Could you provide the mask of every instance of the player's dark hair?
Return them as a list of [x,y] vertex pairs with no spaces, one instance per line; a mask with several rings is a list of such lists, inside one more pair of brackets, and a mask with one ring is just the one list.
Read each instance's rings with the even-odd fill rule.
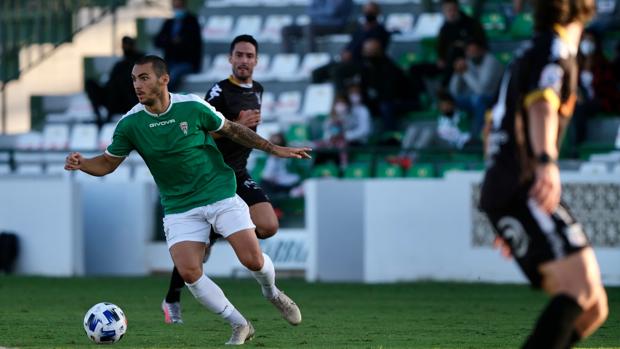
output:
[[534,0],[534,18],[536,31],[542,31],[551,29],[555,24],[566,25],[574,21],[578,21],[585,24],[596,14],[596,5],[594,0]]
[[230,54],[232,54],[234,50],[235,45],[240,42],[246,42],[251,44],[255,47],[256,53],[257,55],[259,50],[257,41],[256,40],[253,36],[247,34],[243,34],[238,36],[234,38],[230,45]]
[[165,74],[169,74],[167,63],[160,57],[153,55],[148,55],[140,57],[136,60],[135,65],[142,65],[151,63],[155,73],[158,78]]

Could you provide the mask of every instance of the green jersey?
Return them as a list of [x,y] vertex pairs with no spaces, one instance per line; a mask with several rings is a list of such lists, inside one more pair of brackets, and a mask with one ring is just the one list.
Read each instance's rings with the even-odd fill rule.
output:
[[114,157],[127,157],[132,150],[136,150],[144,160],[154,178],[160,192],[161,202],[166,214],[185,212],[194,208],[207,205],[234,196],[236,191],[236,182],[234,173],[224,160],[209,132],[220,130],[226,120],[223,115],[198,96],[170,94],[171,103],[166,111],[159,115],[151,113],[141,104],[136,105],[117,124],[111,145],[105,150],[107,154]]

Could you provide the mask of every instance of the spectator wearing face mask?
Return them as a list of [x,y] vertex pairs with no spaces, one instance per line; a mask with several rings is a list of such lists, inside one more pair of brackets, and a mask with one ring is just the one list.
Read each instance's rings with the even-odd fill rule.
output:
[[490,108],[501,80],[503,72],[503,68],[500,62],[487,49],[484,42],[473,38],[466,44],[465,51],[465,56],[454,61],[454,73],[451,78],[449,88],[451,95],[455,98],[457,106],[468,113],[472,117],[470,130],[473,140],[480,141],[480,134],[484,124],[484,117],[488,108]]
[[173,92],[177,92],[183,77],[188,74],[200,72],[202,63],[202,39],[200,27],[197,17],[187,10],[185,0],[172,0],[172,5],[174,13],[174,17],[165,21],[159,32],[154,39],[154,45],[164,51],[164,58],[168,65],[170,78],[168,86],[169,90]]
[[388,31],[380,20],[381,12],[380,6],[375,1],[368,1],[363,7],[363,18],[360,24],[353,34],[351,41],[346,45],[346,50],[350,52],[352,61],[360,63],[364,55],[362,55],[363,45],[366,40],[372,38],[376,39],[380,42],[383,49],[387,50],[390,40],[391,33]]
[[613,67],[609,60],[604,55],[601,36],[596,30],[588,29],[584,31],[579,47],[578,60],[580,69],[579,76],[579,93],[575,110],[573,116],[573,131],[575,139],[575,144],[579,144],[584,141],[587,133],[587,121],[589,117],[595,116],[599,113],[615,113],[620,112],[620,93],[614,75]]
[[371,133],[371,121],[369,109],[362,102],[361,88],[358,84],[353,84],[348,87],[348,94],[349,104],[347,105],[346,101],[341,101],[342,105],[338,109],[343,110],[346,106],[348,112],[345,117],[344,122],[344,126],[345,138],[348,146],[359,146],[367,143]]

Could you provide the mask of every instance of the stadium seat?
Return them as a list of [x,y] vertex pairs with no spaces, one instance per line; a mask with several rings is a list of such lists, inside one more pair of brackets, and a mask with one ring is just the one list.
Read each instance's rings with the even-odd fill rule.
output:
[[523,39],[531,37],[533,30],[533,18],[531,13],[519,13],[514,19],[510,27],[510,33],[513,39]]
[[67,122],[76,122],[93,121],[95,117],[90,101],[85,93],[79,93],[68,96],[68,107],[64,112],[58,113],[49,113],[46,117],[46,121],[54,123]]
[[76,124],[72,129],[72,130],[69,142],[69,149],[74,150],[84,151],[86,150],[90,151],[98,149],[98,130],[96,125],[92,124]]
[[203,58],[202,67],[202,71],[199,73],[193,74],[189,74],[185,77],[185,81],[187,82],[194,83],[199,83],[206,82],[210,81],[209,78],[208,74],[210,69],[209,68],[211,65],[211,57],[208,55],[204,55]]
[[285,119],[291,116],[297,117],[301,106],[301,100],[302,96],[300,91],[286,91],[281,93],[278,97],[278,101],[276,105],[276,112],[277,116],[281,119]]
[[324,51],[319,53],[309,53],[304,56],[298,76],[301,79],[310,79],[313,70],[319,67],[329,63],[330,59],[330,55]]
[[328,83],[324,84],[312,84],[308,86],[305,92],[303,109],[302,110],[302,115],[306,117],[311,117],[323,114],[329,114],[331,110],[335,92],[332,84]]
[[285,135],[285,138],[288,144],[295,146],[296,145],[303,145],[309,143],[309,131],[307,125],[304,123],[294,123],[289,125]]
[[276,103],[274,93],[265,91],[262,96],[261,105],[261,118],[263,122],[266,121],[275,119],[276,115]]
[[203,28],[202,33],[202,37],[204,42],[213,41],[220,42],[224,41],[228,41],[232,38],[233,22],[233,17],[228,15],[216,15],[208,17],[206,24]]
[[402,177],[402,169],[399,165],[392,164],[385,162],[379,162],[377,165],[375,177],[382,178],[393,178]]
[[430,163],[417,163],[409,168],[406,173],[407,177],[418,178],[427,178],[434,177],[435,174],[434,165]]
[[463,163],[459,162],[446,162],[448,163],[444,163],[440,164],[439,169],[439,176],[442,177],[448,172],[455,171],[465,171],[467,166]]
[[43,153],[36,151],[41,150],[43,141],[43,135],[39,132],[34,131],[17,135],[16,140],[16,148],[17,150],[14,154],[14,158],[17,163],[26,162],[32,162],[43,161]]
[[486,13],[481,16],[481,23],[488,37],[492,39],[501,37],[505,32],[507,28],[506,23],[504,16],[500,13],[494,12]]
[[232,37],[235,37],[239,35],[246,34],[253,35],[251,36],[257,37],[261,32],[262,19],[260,15],[243,15],[238,17]]
[[[258,62],[254,69],[253,78],[258,81],[270,80],[271,78],[269,69],[271,61],[271,56],[268,54],[259,54],[258,58]],[[227,71],[230,71],[230,65],[229,63]]]
[[427,37],[437,37],[440,29],[443,24],[444,20],[442,13],[422,13],[418,18],[416,22],[412,32],[411,37],[415,39],[419,39]]
[[[255,181],[259,181],[262,177],[262,173],[266,163],[267,157],[265,156],[254,156],[254,157],[248,160],[248,167],[250,174]],[[256,153],[251,153],[254,154]]]
[[513,53],[509,51],[503,51],[505,52],[500,52],[496,53],[496,58],[504,65],[508,65],[512,59],[513,55]]
[[[294,18],[290,15],[285,15],[279,14],[277,15],[270,15],[266,18],[264,27],[259,37],[260,41],[265,42],[263,41],[279,43],[281,40],[281,31],[283,27],[292,24]],[[278,0],[271,0],[275,2],[281,2]]]
[[67,149],[69,142],[69,126],[65,124],[51,124],[45,126],[43,132],[43,141],[42,148],[45,150],[63,150]]
[[98,144],[98,149],[104,151],[107,147],[107,146],[111,144],[114,132],[116,125],[115,123],[106,123],[108,124],[104,124],[99,135]]
[[406,37],[410,36],[413,31],[414,17],[411,13],[392,13],[387,16],[385,27],[386,26],[386,30],[397,33],[396,40],[400,37]]
[[21,175],[41,175],[44,173],[42,164],[39,164],[30,163],[26,164],[22,164],[18,165],[17,166],[15,173]]
[[315,166],[312,168],[311,177],[317,178],[328,177],[338,177],[339,170],[336,164],[330,162],[330,163]]
[[344,173],[344,178],[357,179],[370,178],[370,163],[365,162],[363,163],[354,163],[350,164],[345,168]]
[[281,81],[295,81],[301,78],[298,70],[300,59],[299,55],[294,53],[288,54],[276,54],[271,65],[269,76],[273,79]]
[[215,56],[210,69],[203,73],[206,79],[210,81],[218,81],[225,77],[229,75],[230,71],[229,54],[219,54]]
[[280,123],[276,122],[261,122],[258,127],[257,129],[257,133],[262,137],[266,139],[269,139],[272,135],[277,133],[281,131]]
[[304,26],[309,24],[310,22],[310,18],[308,15],[304,14],[300,15],[295,18],[295,24],[297,25]]
[[580,165],[579,169],[579,173],[583,174],[592,175],[596,175],[607,174],[608,172],[607,166],[605,163],[597,162],[585,162]]

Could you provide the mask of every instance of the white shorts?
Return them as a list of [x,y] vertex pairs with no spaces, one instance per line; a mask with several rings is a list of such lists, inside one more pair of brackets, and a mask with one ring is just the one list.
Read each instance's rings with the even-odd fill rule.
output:
[[256,228],[250,217],[248,205],[236,194],[230,198],[224,199],[208,205],[195,208],[185,212],[166,215],[163,219],[163,224],[168,248],[181,241],[195,241],[208,243],[211,227],[219,234],[226,238],[232,234],[243,230]]

